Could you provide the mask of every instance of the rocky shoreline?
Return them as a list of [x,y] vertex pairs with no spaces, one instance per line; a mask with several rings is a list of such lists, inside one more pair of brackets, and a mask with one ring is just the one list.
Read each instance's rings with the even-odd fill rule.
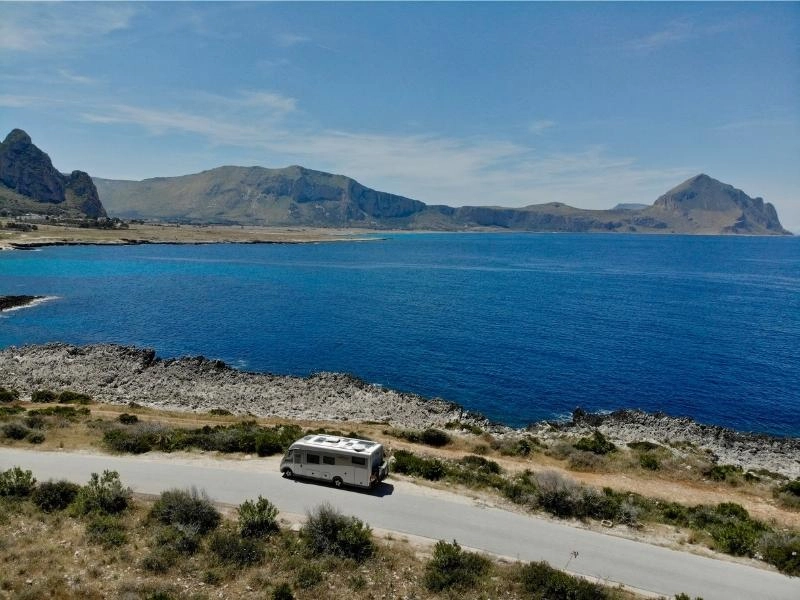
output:
[[0,296],[0,312],[17,308],[28,306],[44,299],[44,296],[24,295],[12,295],[8,296]]
[[440,427],[453,420],[476,425],[495,434],[516,436],[528,432],[546,440],[587,435],[597,428],[614,442],[649,441],[660,443],[689,443],[714,455],[720,463],[738,465],[745,469],[765,469],[791,477],[800,477],[800,439],[737,432],[726,428],[700,424],[690,419],[628,410],[601,415],[576,411],[571,422],[542,422],[533,424],[523,431],[491,423],[481,415],[467,411],[457,404],[440,399],[430,399],[373,385],[347,374],[318,373],[305,378],[239,371],[220,361],[199,357],[160,359],[152,350],[108,344],[82,346],[55,343],[0,349],[0,385],[17,389],[24,399],[37,389],[70,390],[88,394],[99,401],[115,404],[134,402],[146,406],[170,410],[204,412],[217,408],[254,416],[323,421],[385,422],[394,426],[411,428]]

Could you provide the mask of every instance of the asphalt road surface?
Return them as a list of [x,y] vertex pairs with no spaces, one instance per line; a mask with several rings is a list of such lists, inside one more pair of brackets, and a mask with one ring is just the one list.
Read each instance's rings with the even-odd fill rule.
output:
[[[569,571],[659,595],[669,596],[682,592],[709,600],[800,600],[800,578],[790,578],[765,569],[704,557],[582,529],[544,519],[480,505],[468,498],[389,480],[373,492],[333,488],[327,485],[283,479],[277,471],[277,462],[273,459],[227,460],[174,458],[161,456],[122,457],[91,454],[0,449],[0,471],[17,465],[30,470],[39,481],[64,478],[80,483],[88,481],[90,474],[108,469],[119,471],[123,483],[137,492],[155,494],[167,489],[196,487],[206,491],[212,500],[235,505],[261,495],[268,498],[284,513],[303,514],[326,501],[345,513],[357,516],[373,527],[433,539],[457,540],[461,545],[527,561],[545,560],[560,569],[569,562]],[[570,560],[573,551],[579,554]]]

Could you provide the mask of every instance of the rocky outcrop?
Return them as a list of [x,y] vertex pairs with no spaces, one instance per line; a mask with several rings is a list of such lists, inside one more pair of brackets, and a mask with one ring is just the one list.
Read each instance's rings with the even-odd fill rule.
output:
[[200,357],[160,360],[152,350],[113,345],[94,345],[79,347],[63,344],[48,344],[40,346],[13,347],[0,351],[0,379],[6,387],[17,389],[24,397],[38,389],[47,388],[55,390],[68,389],[88,394],[97,400],[118,405],[134,401],[142,405],[174,410],[205,412],[213,408],[224,408],[234,413],[311,420],[384,421],[407,427],[441,426],[450,421],[471,419],[458,405],[438,399],[429,400],[416,395],[380,388],[349,375],[333,373],[318,373],[306,378],[244,372],[228,367],[224,362]]
[[736,465],[751,470],[764,469],[791,477],[800,477],[800,437],[780,437],[763,434],[741,432],[719,426],[702,424],[686,417],[677,417],[659,413],[649,413],[638,410],[620,410],[609,413],[588,413],[577,408],[570,422],[533,424],[530,429],[546,437],[550,435],[588,436],[596,429],[618,443],[646,441],[662,444],[687,444],[706,451],[720,464]]
[[[20,129],[13,129],[0,145],[0,184],[15,194],[30,201],[23,208],[37,213],[37,204],[42,212],[49,214],[64,214],[94,218],[105,217],[106,213],[100,201],[97,191],[91,178],[86,172],[74,171],[69,175],[65,175],[56,170],[47,154],[34,145],[29,135]],[[0,208],[3,208],[3,197],[0,195]]]

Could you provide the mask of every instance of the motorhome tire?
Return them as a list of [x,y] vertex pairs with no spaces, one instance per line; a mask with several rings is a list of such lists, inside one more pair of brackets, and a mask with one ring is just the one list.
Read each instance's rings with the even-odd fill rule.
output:
[[293,477],[293,473],[291,469],[285,469],[283,472],[283,476],[288,479],[294,478]]
[[333,485],[337,488],[341,488],[343,484],[343,480],[339,477],[334,477],[333,480]]

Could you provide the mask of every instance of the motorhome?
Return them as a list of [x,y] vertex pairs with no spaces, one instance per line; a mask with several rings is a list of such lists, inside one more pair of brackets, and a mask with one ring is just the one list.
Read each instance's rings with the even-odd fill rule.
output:
[[285,478],[301,477],[328,481],[338,488],[346,485],[367,488],[372,487],[385,478],[388,471],[383,447],[379,442],[321,434],[307,435],[292,444],[280,464],[280,470]]

